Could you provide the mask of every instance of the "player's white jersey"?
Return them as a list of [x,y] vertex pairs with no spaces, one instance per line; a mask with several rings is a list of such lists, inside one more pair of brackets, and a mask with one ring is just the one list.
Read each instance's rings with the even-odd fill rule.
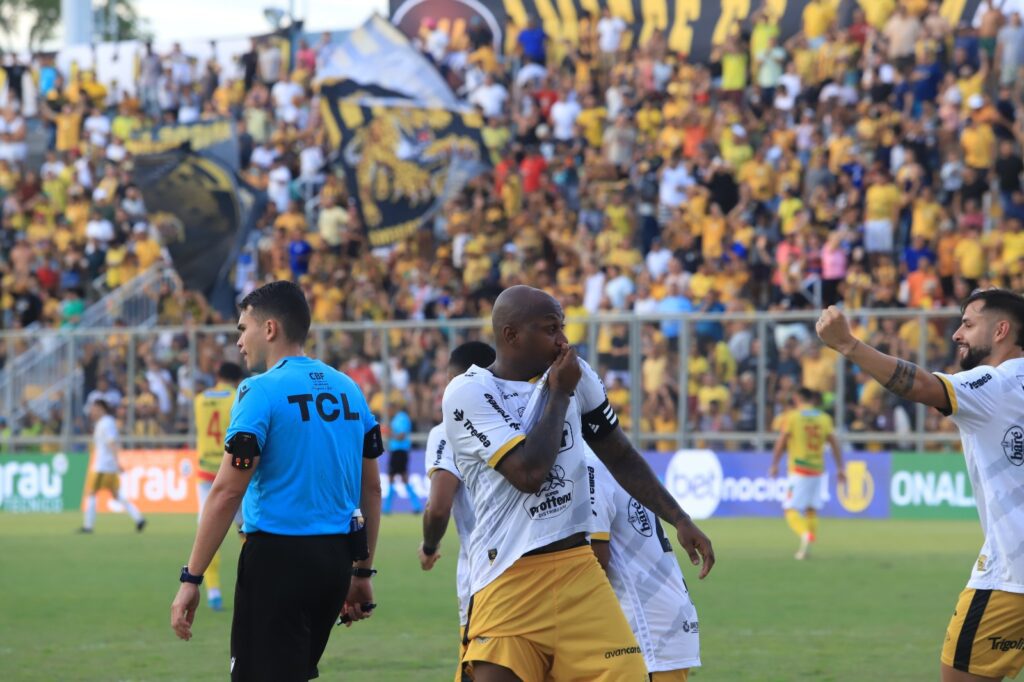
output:
[[610,560],[607,573],[611,584],[642,650],[649,672],[662,672],[700,666],[699,647],[699,621],[676,557],[657,517],[628,494],[614,479],[602,462],[588,449],[586,460],[590,479],[590,495],[593,507],[592,540],[609,540]]
[[[465,485],[460,483],[452,503],[452,511],[460,544],[457,567],[457,593],[459,605],[460,625],[467,624],[467,610],[471,594],[469,584],[468,548],[475,521],[471,504]],[[442,423],[434,427],[428,434],[425,453],[425,470],[429,479],[436,470],[443,470],[452,474],[462,481],[462,476],[455,465],[452,452]]]
[[951,417],[960,429],[967,469],[973,488],[985,540],[967,586],[972,588],[1024,593],[1024,359],[1014,359],[1001,363],[998,367],[982,366],[952,375],[936,374],[944,383],[952,408]]
[[119,435],[115,418],[110,415],[104,415],[95,423],[93,435],[94,457],[94,471],[98,473],[119,473],[117,450]]
[[588,531],[592,513],[586,489],[587,473],[584,457],[583,416],[587,418],[588,437],[600,437],[617,426],[617,419],[608,404],[604,389],[595,372],[581,359],[582,377],[570,401],[566,414],[559,453],[545,483],[537,494],[520,492],[496,469],[503,457],[524,440],[531,427],[542,413],[549,394],[545,376],[535,383],[497,379],[490,371],[475,366],[452,381],[445,391],[443,402],[444,426],[459,470],[470,495],[476,521],[470,544],[471,593],[476,593],[499,576],[519,558],[528,552],[577,533]]

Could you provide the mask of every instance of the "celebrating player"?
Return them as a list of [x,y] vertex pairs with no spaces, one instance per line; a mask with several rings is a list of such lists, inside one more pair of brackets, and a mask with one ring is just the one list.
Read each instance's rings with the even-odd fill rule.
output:
[[578,679],[635,682],[648,679],[641,652],[609,584],[585,539],[593,513],[586,488],[588,480],[583,443],[588,442],[615,478],[638,501],[675,526],[681,543],[695,565],[703,558],[702,578],[715,564],[711,543],[663,486],[621,430],[598,377],[566,342],[562,307],[547,293],[523,285],[502,292],[491,311],[498,358],[490,368],[474,367],[448,384],[443,401],[445,431],[472,501],[477,523],[470,539],[471,599],[464,639],[467,649],[463,660],[472,664],[477,682],[503,682],[507,680]]
[[690,668],[701,666],[699,652],[699,620],[671,545],[657,517],[628,494],[612,477],[603,463],[589,449],[586,455],[594,514],[591,537],[593,551],[606,572],[624,613],[639,644],[652,682],[686,682]]
[[1017,675],[1024,665],[1024,599],[1024,461],[1024,297],[1006,290],[994,289],[975,292],[961,304],[961,325],[952,336],[962,371],[955,374],[928,373],[909,361],[886,355],[854,337],[843,314],[832,305],[824,311],[816,325],[819,337],[896,395],[930,406],[951,417],[960,429],[963,449],[985,539],[965,590],[961,593],[949,624],[941,656],[941,679],[945,682],[996,680]]
[[816,539],[818,523],[817,513],[823,506],[824,447],[827,442],[831,448],[838,472],[837,476],[840,483],[845,482],[840,445],[834,433],[833,419],[817,407],[817,394],[810,389],[800,388],[796,396],[794,409],[785,416],[781,432],[775,444],[769,474],[773,479],[778,473],[778,465],[783,453],[788,450],[789,458],[788,490],[783,505],[788,525],[800,539],[800,546],[794,557],[799,560],[807,559],[811,545]]
[[[460,621],[460,642],[463,638],[470,595],[468,558],[467,554],[471,533],[475,524],[472,507],[461,474],[455,465],[451,449],[442,422],[431,430],[426,441],[425,468],[431,483],[429,496],[423,519],[423,538],[418,553],[423,570],[430,571],[441,556],[438,550],[448,525],[449,518],[453,513],[460,544],[457,568],[457,591]],[[495,361],[495,351],[489,344],[471,340],[453,350],[449,358],[447,382],[467,371],[471,366],[488,367]],[[462,665],[456,679],[463,679]],[[464,646],[460,654],[460,662],[464,651]],[[467,671],[465,678],[472,679]]]

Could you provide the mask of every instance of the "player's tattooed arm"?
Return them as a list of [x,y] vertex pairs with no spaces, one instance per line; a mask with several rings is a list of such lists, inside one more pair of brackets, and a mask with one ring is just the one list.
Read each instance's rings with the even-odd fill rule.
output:
[[674,525],[688,516],[673,496],[666,490],[642,455],[637,451],[621,428],[616,428],[605,437],[589,444],[619,484],[636,500],[663,519]]
[[884,386],[889,391],[901,397],[906,397],[913,388],[915,379],[917,372],[917,366],[905,360],[899,359],[891,376]]

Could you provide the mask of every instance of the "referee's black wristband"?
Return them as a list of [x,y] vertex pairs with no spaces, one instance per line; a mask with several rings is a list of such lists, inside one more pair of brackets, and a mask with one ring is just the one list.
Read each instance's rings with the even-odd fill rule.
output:
[[352,576],[359,578],[370,578],[376,574],[378,570],[374,569],[358,568],[352,568]]
[[431,546],[423,543],[422,548],[424,555],[428,556],[432,556],[437,552],[438,546]]

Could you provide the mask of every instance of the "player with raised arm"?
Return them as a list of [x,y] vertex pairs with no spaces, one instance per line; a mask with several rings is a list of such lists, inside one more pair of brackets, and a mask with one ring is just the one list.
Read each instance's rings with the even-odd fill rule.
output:
[[[451,516],[453,515],[460,543],[457,567],[457,593],[459,609],[460,643],[463,639],[470,594],[469,584],[468,547],[475,520],[469,498],[460,473],[454,462],[452,451],[442,423],[434,427],[428,435],[425,452],[425,469],[431,484],[429,496],[423,518],[423,540],[418,550],[421,567],[426,571],[430,571],[441,556],[439,549]],[[454,349],[450,356],[447,371],[448,382],[467,371],[471,366],[488,367],[495,361],[495,350],[487,344],[479,341],[469,341]],[[472,679],[471,673],[460,664],[456,679]],[[465,649],[463,645],[460,649],[460,662]]]
[[965,589],[961,593],[947,630],[941,656],[941,678],[943,682],[966,682],[996,680],[1017,675],[1024,666],[1024,543],[1024,297],[1008,290],[992,289],[973,292],[961,305],[961,324],[952,337],[962,371],[955,374],[931,373],[908,361],[884,354],[853,336],[843,313],[832,305],[823,312],[815,327],[820,338],[896,395],[935,408],[952,419],[960,430],[966,465],[975,495],[980,521],[985,539]]
[[472,663],[476,682],[589,680],[613,682],[638,682],[649,679],[641,653],[612,589],[586,541],[592,515],[583,443],[587,442],[630,495],[675,526],[679,541],[696,566],[703,557],[702,578],[715,563],[711,543],[663,486],[620,428],[597,374],[577,357],[564,336],[564,314],[560,305],[544,291],[517,285],[501,293],[491,312],[498,359],[488,368],[474,367],[448,384],[443,401],[445,431],[471,499],[476,520],[469,547],[471,597],[464,640],[468,648],[463,660]]

